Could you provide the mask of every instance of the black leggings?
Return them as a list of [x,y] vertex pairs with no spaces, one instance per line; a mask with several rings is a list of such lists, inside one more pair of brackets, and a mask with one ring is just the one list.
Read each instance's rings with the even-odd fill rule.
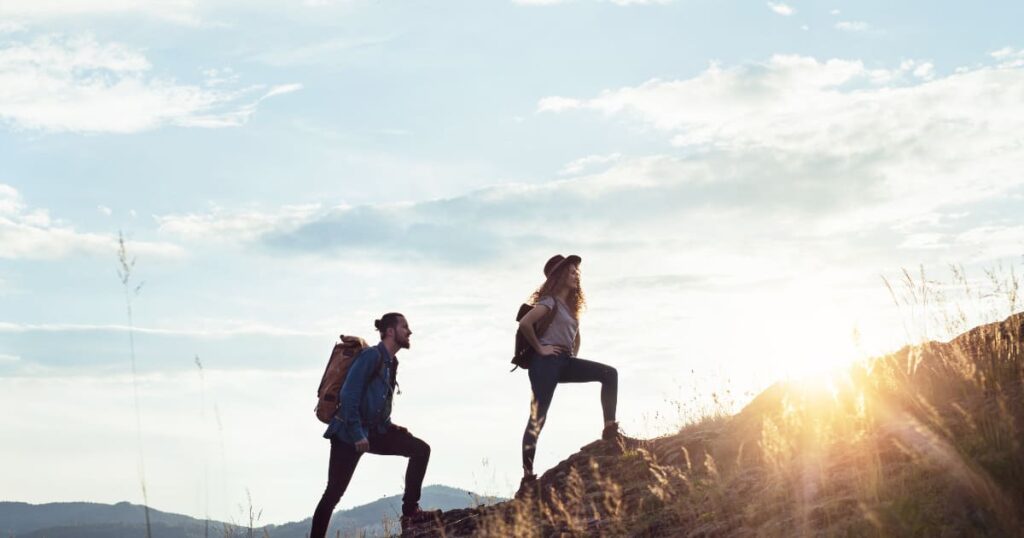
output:
[[524,471],[532,473],[538,437],[543,427],[557,383],[566,383],[601,382],[601,403],[605,422],[615,421],[617,400],[617,370],[613,367],[599,363],[565,355],[551,356],[542,356],[534,355],[528,371],[533,394],[530,417],[523,436],[522,447],[522,455]]
[[[405,428],[392,425],[385,434],[371,434],[369,438],[369,453],[383,455],[401,455],[409,458],[405,479],[405,490],[403,498],[403,513],[416,507],[421,496],[421,489],[430,454],[430,445],[409,433]],[[323,538],[326,534],[332,513],[347,487],[362,453],[356,452],[354,445],[332,438],[327,486],[313,516],[310,538]]]

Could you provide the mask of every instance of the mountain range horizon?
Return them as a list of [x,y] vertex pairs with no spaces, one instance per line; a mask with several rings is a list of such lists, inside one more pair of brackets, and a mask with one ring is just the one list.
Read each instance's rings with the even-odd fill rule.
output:
[[[123,501],[111,504],[81,501],[34,503],[14,501],[0,501],[0,534],[5,538],[112,538],[145,536],[144,505]],[[383,535],[398,528],[401,500],[401,493],[347,509],[338,510],[332,515],[331,535],[364,532],[367,536]],[[149,514],[153,535],[171,538],[195,538],[249,530],[250,524],[244,521],[220,521],[158,510],[150,506]],[[438,484],[423,487],[423,505],[433,509],[451,510],[495,503],[505,499],[497,497],[481,496],[466,490]],[[262,536],[264,531],[275,538],[303,538],[308,534],[312,510],[310,516],[302,520],[278,524],[260,524],[257,519],[250,527]]]

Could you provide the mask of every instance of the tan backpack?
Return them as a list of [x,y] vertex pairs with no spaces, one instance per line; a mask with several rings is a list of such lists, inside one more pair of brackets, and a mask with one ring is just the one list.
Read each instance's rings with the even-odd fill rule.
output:
[[340,342],[335,344],[324,373],[317,393],[318,401],[315,411],[317,418],[324,423],[329,423],[337,412],[340,405],[339,394],[354,360],[362,350],[369,347],[365,340],[355,336],[340,335]]

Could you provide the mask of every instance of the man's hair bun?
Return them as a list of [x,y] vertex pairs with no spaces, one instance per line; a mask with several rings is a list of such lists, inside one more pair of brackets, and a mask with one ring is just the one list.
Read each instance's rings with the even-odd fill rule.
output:
[[380,334],[382,338],[384,337],[387,329],[392,328],[397,328],[399,320],[404,316],[400,313],[395,312],[391,312],[382,316],[382,318],[375,320],[374,325],[377,330]]

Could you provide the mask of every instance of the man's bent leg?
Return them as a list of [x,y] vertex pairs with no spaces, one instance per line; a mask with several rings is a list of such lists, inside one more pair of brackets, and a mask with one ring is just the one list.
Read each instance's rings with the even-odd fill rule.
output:
[[391,426],[386,433],[378,435],[372,435],[370,439],[370,453],[382,455],[396,455],[409,457],[405,478],[405,490],[403,498],[403,515],[408,515],[417,508],[421,495],[422,485],[429,460],[431,450],[429,445],[424,441],[414,436],[405,429],[397,426]]
[[328,484],[317,506],[312,519],[312,527],[310,533],[310,538],[324,538],[327,532],[331,516],[334,509],[347,488],[362,453],[356,452],[354,446],[343,441],[331,439],[331,448],[328,475]]

